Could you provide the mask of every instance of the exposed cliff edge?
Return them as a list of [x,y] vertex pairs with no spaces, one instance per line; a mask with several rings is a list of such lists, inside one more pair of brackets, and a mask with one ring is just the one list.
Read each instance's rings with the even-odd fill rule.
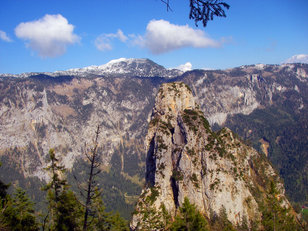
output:
[[188,86],[181,82],[176,82],[162,85],[157,95],[152,113],[146,138],[147,155],[146,168],[146,185],[138,201],[131,223],[131,230],[163,230],[166,223],[162,214],[168,213],[173,217],[178,213],[178,209],[183,203],[186,197],[208,218],[218,215],[223,208],[226,212],[227,218],[234,226],[242,224],[243,220],[247,220],[248,227],[257,224],[262,228],[262,208],[268,206],[270,193],[274,194],[274,198],[278,198],[279,206],[286,209],[291,208],[290,204],[284,194],[284,187],[280,179],[265,156],[261,155],[255,150],[242,142],[227,127],[216,133],[212,132],[209,124],[199,107],[195,102],[194,97]]
[[[0,77],[0,160],[2,164],[0,171],[0,178],[28,191],[32,199],[39,203],[40,181],[48,179],[45,169],[49,149],[54,148],[57,153],[61,154],[62,164],[72,171],[81,172],[81,166],[77,164],[83,152],[85,143],[90,144],[97,124],[100,124],[103,131],[101,135],[102,160],[106,174],[99,178],[101,185],[107,185],[103,193],[106,197],[106,208],[117,210],[123,215],[131,213],[142,188],[144,177],[144,167],[146,160],[146,152],[143,145],[148,126],[147,120],[150,116],[155,103],[155,98],[162,83],[171,82],[170,78],[164,78],[163,69],[149,60],[123,60],[111,61],[107,66],[110,71],[108,75],[87,73],[94,68],[87,68],[73,72],[50,76],[46,73],[25,75],[18,78]],[[222,70],[193,70],[171,80],[182,81],[189,85],[202,111],[215,131],[225,125],[240,135],[245,140],[249,140],[258,151],[266,150],[268,157],[279,172],[284,181],[286,191],[292,202],[297,202],[301,205],[307,203],[308,181],[307,173],[308,163],[307,140],[308,128],[308,64],[289,64],[285,65],[254,65]],[[269,148],[263,149],[263,140]],[[119,173],[115,177],[112,172]]]

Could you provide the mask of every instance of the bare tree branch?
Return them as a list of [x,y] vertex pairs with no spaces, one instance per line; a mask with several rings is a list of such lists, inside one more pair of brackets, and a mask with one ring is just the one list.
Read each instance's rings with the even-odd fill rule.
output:
[[170,8],[169,0],[161,0],[161,3],[162,1],[165,5],[166,3],[167,11],[172,11],[171,6]]
[[[90,214],[91,216],[91,204],[92,202],[96,197],[95,193],[96,189],[97,182],[95,180],[95,176],[97,176],[101,171],[100,169],[96,169],[101,165],[98,161],[98,140],[100,132],[100,126],[98,125],[96,130],[95,133],[95,137],[93,141],[93,147],[90,148],[90,152],[89,153],[85,152],[85,154],[90,163],[90,171],[88,175],[89,176],[87,184],[87,188],[85,191],[87,195],[86,194],[85,210],[84,219],[83,230],[87,230],[88,222],[88,218]],[[101,192],[97,195],[100,196]]]

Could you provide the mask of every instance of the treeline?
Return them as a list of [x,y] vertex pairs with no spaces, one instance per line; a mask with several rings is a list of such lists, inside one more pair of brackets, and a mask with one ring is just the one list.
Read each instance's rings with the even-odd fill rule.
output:
[[225,125],[233,131],[237,133],[246,140],[250,140],[254,148],[261,152],[260,145],[260,139],[266,140],[269,144],[269,155],[268,157],[271,162],[279,172],[279,174],[283,179],[287,194],[291,201],[300,203],[300,205],[307,203],[308,193],[308,177],[307,173],[308,153],[308,141],[307,136],[308,132],[307,119],[308,111],[304,108],[302,109],[300,114],[294,114],[296,104],[289,101],[280,102],[280,106],[273,106],[263,109],[257,109],[249,115],[235,115],[229,118]]
[[[90,190],[84,192],[89,192],[90,197],[77,196],[70,188],[70,185],[66,182],[65,169],[59,162],[59,159],[57,158],[53,149],[49,151],[50,162],[46,170],[50,173],[51,179],[42,189],[46,194],[47,211],[34,211],[34,204],[29,198],[24,190],[17,188],[12,196],[7,193],[9,186],[0,181],[0,231],[13,230],[25,230],[23,231],[47,230],[121,230],[125,231],[129,230],[128,224],[119,214],[111,212],[106,212],[104,204],[101,198],[101,190],[96,186],[94,181]],[[86,203],[87,198],[91,199]],[[86,182],[87,187],[90,182]]]
[[[64,166],[60,164],[60,161],[56,154],[54,149],[50,149],[49,154],[49,162],[45,170],[51,180],[41,188],[45,195],[45,208],[37,210],[34,209],[34,204],[29,198],[26,192],[22,189],[18,187],[12,195],[8,194],[9,185],[4,184],[0,179],[0,230],[77,230],[129,230],[128,222],[117,213],[106,211],[103,201],[102,188],[99,183],[99,176],[103,174],[101,169],[101,161],[98,140],[100,132],[100,126],[97,126],[92,144],[89,146],[85,144],[84,154],[85,164],[82,170],[83,174],[74,176],[76,184],[70,185],[67,180],[68,175]],[[73,192],[72,188],[76,189]],[[44,205],[44,202],[39,203]]]
[[[90,198],[86,194],[78,199],[76,195],[71,189],[65,178],[65,168],[60,164],[52,148],[49,153],[50,161],[49,166],[45,169],[50,172],[51,177],[50,181],[42,188],[46,193],[46,200],[48,207],[46,212],[36,212],[33,208],[34,204],[30,200],[26,194],[21,188],[17,188],[14,194],[11,197],[7,192],[9,186],[0,181],[0,231],[13,230],[30,230],[60,230],[99,230],[128,231],[129,227],[127,222],[119,214],[105,211],[105,207],[100,194],[101,190],[96,185],[94,180],[89,188],[89,181],[84,184],[88,187],[82,191],[89,192]],[[162,209],[162,213],[157,217],[153,215],[153,221],[146,230],[151,230],[159,224],[159,230],[174,230],[209,231],[232,230],[236,231],[253,230],[268,230],[304,230],[305,227],[298,224],[290,214],[291,210],[281,207],[279,198],[277,198],[278,193],[274,184],[271,184],[270,190],[260,211],[262,215],[262,220],[253,224],[250,220],[250,226],[246,218],[239,226],[232,225],[227,217],[226,211],[223,207],[218,215],[210,215],[210,219],[200,213],[194,204],[190,204],[189,200],[186,198],[175,217],[171,217],[165,209]],[[93,168],[92,175],[92,179],[95,179],[95,174],[100,172]]]
[[[84,154],[88,164],[85,171],[88,174],[78,186],[80,194],[78,198],[71,188],[67,181],[66,170],[57,157],[54,149],[50,149],[49,154],[49,164],[45,171],[49,172],[50,181],[40,189],[46,193],[46,198],[47,208],[45,212],[43,211],[36,212],[34,209],[34,204],[21,188],[17,188],[15,193],[11,196],[6,192],[9,186],[0,181],[0,194],[1,198],[0,205],[0,230],[47,230],[51,231],[55,230],[59,231],[70,230],[114,230],[125,231],[130,229],[127,223],[119,214],[105,211],[105,207],[101,196],[102,190],[99,186],[96,180],[101,171],[100,166],[101,164],[98,149],[98,140],[100,132],[100,126],[97,127],[91,148],[86,146]],[[79,180],[76,177],[76,182]]]
[[[76,231],[83,230],[104,230],[125,231],[129,230],[128,222],[117,213],[107,212],[102,199],[102,189],[98,183],[97,179],[101,172],[100,161],[98,147],[98,138],[100,130],[98,125],[95,135],[92,146],[86,149],[84,154],[88,164],[83,171],[86,173],[82,179],[75,179],[79,183],[77,192],[80,191],[78,195],[71,189],[71,185],[67,182],[66,169],[60,163],[54,149],[49,150],[49,163],[45,171],[49,173],[50,180],[42,189],[45,193],[46,202],[47,206],[45,211],[35,211],[34,204],[29,198],[24,190],[20,188],[16,189],[12,196],[7,193],[9,185],[4,184],[0,179],[0,231],[13,230],[46,230],[50,231],[57,230],[72,230]],[[227,230],[236,230],[240,231],[249,230],[259,230],[261,226],[263,230],[302,230],[306,228],[303,223],[294,220],[294,216],[291,215],[292,211],[281,206],[281,202],[275,184],[271,183],[270,188],[264,201],[259,205],[262,216],[261,220],[254,222],[243,219],[242,223],[238,226],[232,225],[228,219],[224,208],[216,215],[210,214],[210,218],[205,216],[198,211],[195,205],[189,203],[187,198],[178,210],[177,215],[173,218],[164,208],[158,216],[153,216],[153,222],[147,230],[151,230],[159,224],[159,230],[210,230],[214,231]]]
[[210,210],[208,216],[200,212],[195,205],[190,203],[188,197],[184,198],[183,204],[178,208],[176,216],[172,217],[167,211],[164,205],[161,206],[161,210],[158,214],[149,207],[147,207],[145,211],[142,211],[148,219],[146,224],[139,224],[142,226],[136,230],[153,230],[176,231],[256,231],[260,230],[265,231],[300,231],[307,230],[308,227],[306,222],[302,220],[297,220],[292,212],[291,208],[286,208],[281,204],[282,202],[278,196],[279,194],[275,185],[276,184],[271,184],[268,194],[260,206],[261,219],[250,220],[245,216],[242,217],[242,221],[236,225],[232,224],[228,219],[227,212],[223,205],[217,214]]

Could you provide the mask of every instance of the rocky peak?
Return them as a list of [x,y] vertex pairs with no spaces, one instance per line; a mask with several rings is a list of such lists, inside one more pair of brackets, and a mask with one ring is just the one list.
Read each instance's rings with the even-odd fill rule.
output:
[[196,108],[196,104],[194,98],[190,89],[187,85],[181,82],[174,82],[167,84],[163,84],[160,89],[156,98],[155,105],[153,112],[153,116],[164,115],[176,115],[180,112],[185,110],[186,109],[194,110]]
[[215,134],[211,129],[208,122],[196,103],[190,90],[184,83],[176,82],[162,85],[157,95],[150,122],[146,139],[147,154],[146,167],[146,185],[139,199],[131,224],[132,230],[163,230],[166,223],[163,214],[167,213],[172,217],[176,216],[186,197],[208,218],[219,215],[221,210],[226,210],[227,219],[235,226],[242,224],[243,220],[247,220],[249,227],[262,220],[262,213],[261,208],[264,204],[273,184],[277,189],[275,196],[279,196],[281,206],[289,209],[290,205],[284,194],[284,188],[278,176],[265,157],[252,148],[243,144],[231,130],[226,127]]

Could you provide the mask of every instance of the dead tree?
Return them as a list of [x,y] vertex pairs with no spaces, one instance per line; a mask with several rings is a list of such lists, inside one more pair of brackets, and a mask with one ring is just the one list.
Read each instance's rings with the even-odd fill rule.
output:
[[[99,152],[98,151],[99,145],[98,140],[100,132],[100,127],[98,124],[95,134],[92,147],[88,148],[86,144],[85,145],[85,149],[84,153],[87,160],[89,164],[88,169],[86,185],[83,187],[79,185],[78,185],[80,192],[81,195],[84,199],[84,203],[80,203],[84,206],[85,210],[84,213],[83,230],[86,231],[89,224],[89,216],[94,216],[91,212],[91,207],[92,203],[97,197],[101,196],[101,190],[98,189],[98,185],[96,181],[96,176],[101,173],[100,166],[101,165]],[[76,176],[74,176],[76,180],[77,180]]]

